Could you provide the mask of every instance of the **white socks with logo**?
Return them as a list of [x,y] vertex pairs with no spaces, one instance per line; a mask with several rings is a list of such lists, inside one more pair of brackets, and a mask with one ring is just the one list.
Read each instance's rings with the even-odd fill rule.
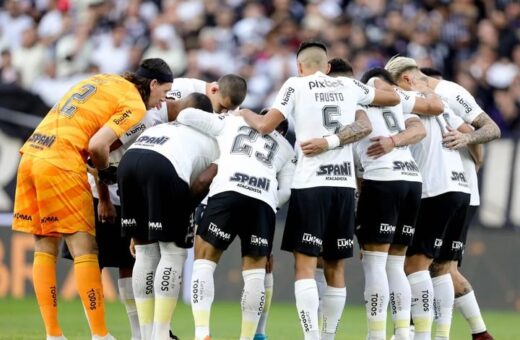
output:
[[192,311],[194,319],[195,329],[195,340],[203,339],[211,334],[209,329],[211,308],[214,298],[214,279],[213,274],[217,264],[212,261],[199,259],[194,261],[191,286],[192,288],[192,296],[191,300],[192,304]]
[[334,339],[338,325],[342,315],[344,308],[347,294],[346,287],[340,288],[333,287],[327,286],[323,295],[322,300],[323,326],[322,324],[321,339],[324,340],[330,340]]
[[436,340],[448,339],[449,337],[452,318],[454,301],[454,288],[450,273],[448,273],[432,278],[432,280],[434,291],[434,318],[436,326],[435,335]]
[[410,323],[411,311],[410,313],[411,303],[411,292],[410,285],[406,276],[404,269],[405,256],[388,255],[386,266],[390,296],[390,311],[394,326],[394,340],[409,340]]
[[431,340],[431,328],[433,320],[433,299],[434,293],[433,286],[429,271],[425,270],[426,271],[419,271],[408,275],[408,279],[411,288],[412,298],[411,313],[415,328],[415,333],[414,340]]
[[265,287],[264,283],[265,277],[265,269],[250,269],[242,272],[244,283],[241,300],[242,319],[241,328],[241,333],[240,340],[253,340],[257,328],[258,322],[261,316],[265,302]]
[[320,340],[320,334],[318,322],[318,314],[319,300],[316,282],[314,279],[303,279],[295,281],[295,291],[296,305],[304,335],[304,340]]
[[386,337],[386,324],[387,310],[389,298],[389,289],[386,271],[387,253],[383,252],[369,251],[363,251],[362,263],[365,279],[365,287],[364,294],[366,306],[366,312],[368,323],[368,340],[384,340]]
[[133,268],[132,283],[141,331],[141,340],[147,340],[151,339],[153,326],[154,304],[154,279],[156,270],[160,257],[159,243],[151,243],[153,244],[141,245],[135,245],[136,256],[136,260]]

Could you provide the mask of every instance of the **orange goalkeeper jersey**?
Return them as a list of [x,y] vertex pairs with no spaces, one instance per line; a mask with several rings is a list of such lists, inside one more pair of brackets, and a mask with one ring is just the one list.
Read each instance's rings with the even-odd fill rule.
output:
[[90,138],[103,126],[111,128],[118,137],[142,119],[147,110],[140,94],[134,84],[117,75],[99,74],[81,81],[68,91],[62,98],[49,112],[23,146],[19,152],[42,158],[59,168],[66,170],[84,172],[86,159],[88,155],[88,146]]

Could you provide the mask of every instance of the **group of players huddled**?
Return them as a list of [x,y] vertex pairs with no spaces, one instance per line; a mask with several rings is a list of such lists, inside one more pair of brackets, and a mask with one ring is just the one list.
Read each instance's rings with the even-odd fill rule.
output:
[[[195,246],[190,288],[196,340],[210,340],[210,313],[215,294],[213,275],[220,257],[237,236],[241,239],[243,287],[241,302],[242,318],[240,339],[267,339],[265,327],[273,290],[272,251],[277,209],[289,202],[281,249],[294,253],[296,306],[305,340],[334,339],[346,300],[345,260],[353,255],[355,233],[360,246],[365,280],[364,293],[369,340],[386,340],[387,309],[392,317],[394,340],[431,339],[433,322],[435,339],[449,339],[453,307],[458,307],[470,326],[473,339],[494,339],[487,331],[471,286],[458,270],[463,256],[468,228],[479,204],[477,173],[483,159],[482,144],[500,137],[500,130],[466,90],[430,69],[420,69],[413,59],[395,56],[382,68],[371,69],[355,81],[351,66],[341,58],[328,59],[326,46],[316,41],[302,42],[297,52],[298,76],[287,79],[270,107],[259,114],[239,107],[247,93],[246,81],[237,75],[225,75],[214,83],[184,78],[174,79],[168,66],[160,59],[145,59],[135,73],[93,76],[77,84],[54,106],[22,148],[15,202],[13,229],[35,234],[34,285],[48,340],[65,339],[57,320],[56,281],[56,260],[62,235],[74,262],[77,285],[94,339],[113,339],[105,324],[100,267],[119,267],[119,292],[128,312],[133,340],[177,338],[169,331],[178,297],[188,248]],[[297,140],[294,147],[285,139],[290,120]]]

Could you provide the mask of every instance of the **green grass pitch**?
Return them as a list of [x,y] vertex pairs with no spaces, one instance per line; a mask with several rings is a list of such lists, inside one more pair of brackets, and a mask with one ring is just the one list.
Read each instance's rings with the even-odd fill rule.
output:
[[[35,298],[28,298],[23,300],[5,299],[0,299],[0,339],[44,339],[44,329]],[[288,303],[274,303],[271,309],[267,330],[270,340],[301,339],[302,335],[294,304]],[[214,304],[212,314],[212,324],[213,340],[238,339],[240,330],[240,310],[239,301],[233,302],[218,302]],[[67,301],[59,300],[59,315],[61,324],[65,334],[69,340],[86,340],[90,338],[86,320],[79,300]],[[489,329],[497,340],[520,340],[520,315],[516,312],[485,311],[484,316]],[[336,340],[364,340],[366,333],[366,324],[363,306],[346,306]],[[120,340],[126,340],[130,338],[129,328],[124,307],[118,302],[106,303],[107,321],[111,333]],[[190,307],[180,302],[174,315],[173,326],[176,334],[183,340],[193,340],[193,323]],[[458,312],[456,312],[452,328],[451,339],[457,340],[471,339],[468,327]]]

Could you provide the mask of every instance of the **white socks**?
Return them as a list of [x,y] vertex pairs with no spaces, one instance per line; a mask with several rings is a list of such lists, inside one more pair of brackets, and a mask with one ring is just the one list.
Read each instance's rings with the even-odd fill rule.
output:
[[319,300],[316,282],[314,279],[303,279],[295,281],[295,291],[296,305],[304,335],[304,340],[320,340],[320,333],[318,323],[318,314]]
[[472,291],[464,295],[455,299],[455,308],[459,309],[471,328],[471,333],[474,334],[485,332],[487,328],[482,317],[478,303],[475,296],[474,291]]
[[368,323],[368,335],[367,340],[385,340],[386,336],[386,324],[387,310],[389,299],[389,289],[388,280],[386,272],[387,253],[383,252],[369,251],[363,251],[362,263],[365,279],[365,286],[364,295],[366,306],[366,312]]
[[448,273],[432,278],[432,280],[434,291],[434,306],[436,330],[435,331],[435,339],[440,340],[449,338],[454,302],[454,287],[450,274]]
[[317,285],[319,300],[318,317],[320,330],[321,329],[323,328],[323,297],[325,293],[327,286],[326,278],[325,277],[323,268],[317,268],[315,272],[315,280]]
[[159,242],[161,257],[157,267],[154,284],[155,300],[152,339],[168,339],[171,320],[176,306],[182,280],[182,272],[183,266],[186,256],[186,249],[177,247],[174,242]]
[[127,278],[119,278],[118,281],[119,294],[121,302],[124,304],[128,317],[130,325],[131,331],[131,340],[137,340],[141,339],[140,328],[134,296],[132,285],[132,277]]
[[338,325],[342,315],[344,308],[347,294],[346,287],[340,288],[333,287],[327,286],[322,298],[323,305],[322,309],[323,315],[323,322],[321,334],[321,340],[330,340],[334,339]]
[[261,316],[256,330],[256,334],[266,334],[266,325],[268,317],[270,307],[273,293],[273,288],[274,284],[273,273],[266,273],[264,281],[265,295],[265,301]]
[[195,328],[195,340],[204,339],[205,337],[210,335],[209,325],[210,321],[210,312],[214,297],[214,281],[213,274],[217,264],[211,261],[198,259],[194,261],[191,286],[192,288],[192,295],[191,299]]
[[394,325],[394,340],[409,340],[410,321],[411,313],[411,292],[410,285],[406,276],[404,269],[405,256],[388,255],[386,266],[386,270],[388,279],[390,298],[389,302],[391,315]]
[[433,286],[429,271],[425,270],[426,271],[419,271],[408,275],[408,280],[410,284],[412,296],[411,312],[415,328],[415,333],[414,340],[431,340],[431,328],[433,320],[433,297],[434,295]]
[[150,340],[152,335],[154,308],[154,281],[155,273],[160,257],[159,247],[158,243],[143,245],[136,245],[136,260],[133,268],[132,285],[134,293],[136,306],[138,314],[142,340]]
[[244,281],[244,287],[242,292],[241,303],[242,319],[240,340],[252,340],[254,337],[260,317],[261,317],[265,301],[265,287],[264,283],[265,277],[265,268],[261,269],[252,269],[243,271],[242,273]]

